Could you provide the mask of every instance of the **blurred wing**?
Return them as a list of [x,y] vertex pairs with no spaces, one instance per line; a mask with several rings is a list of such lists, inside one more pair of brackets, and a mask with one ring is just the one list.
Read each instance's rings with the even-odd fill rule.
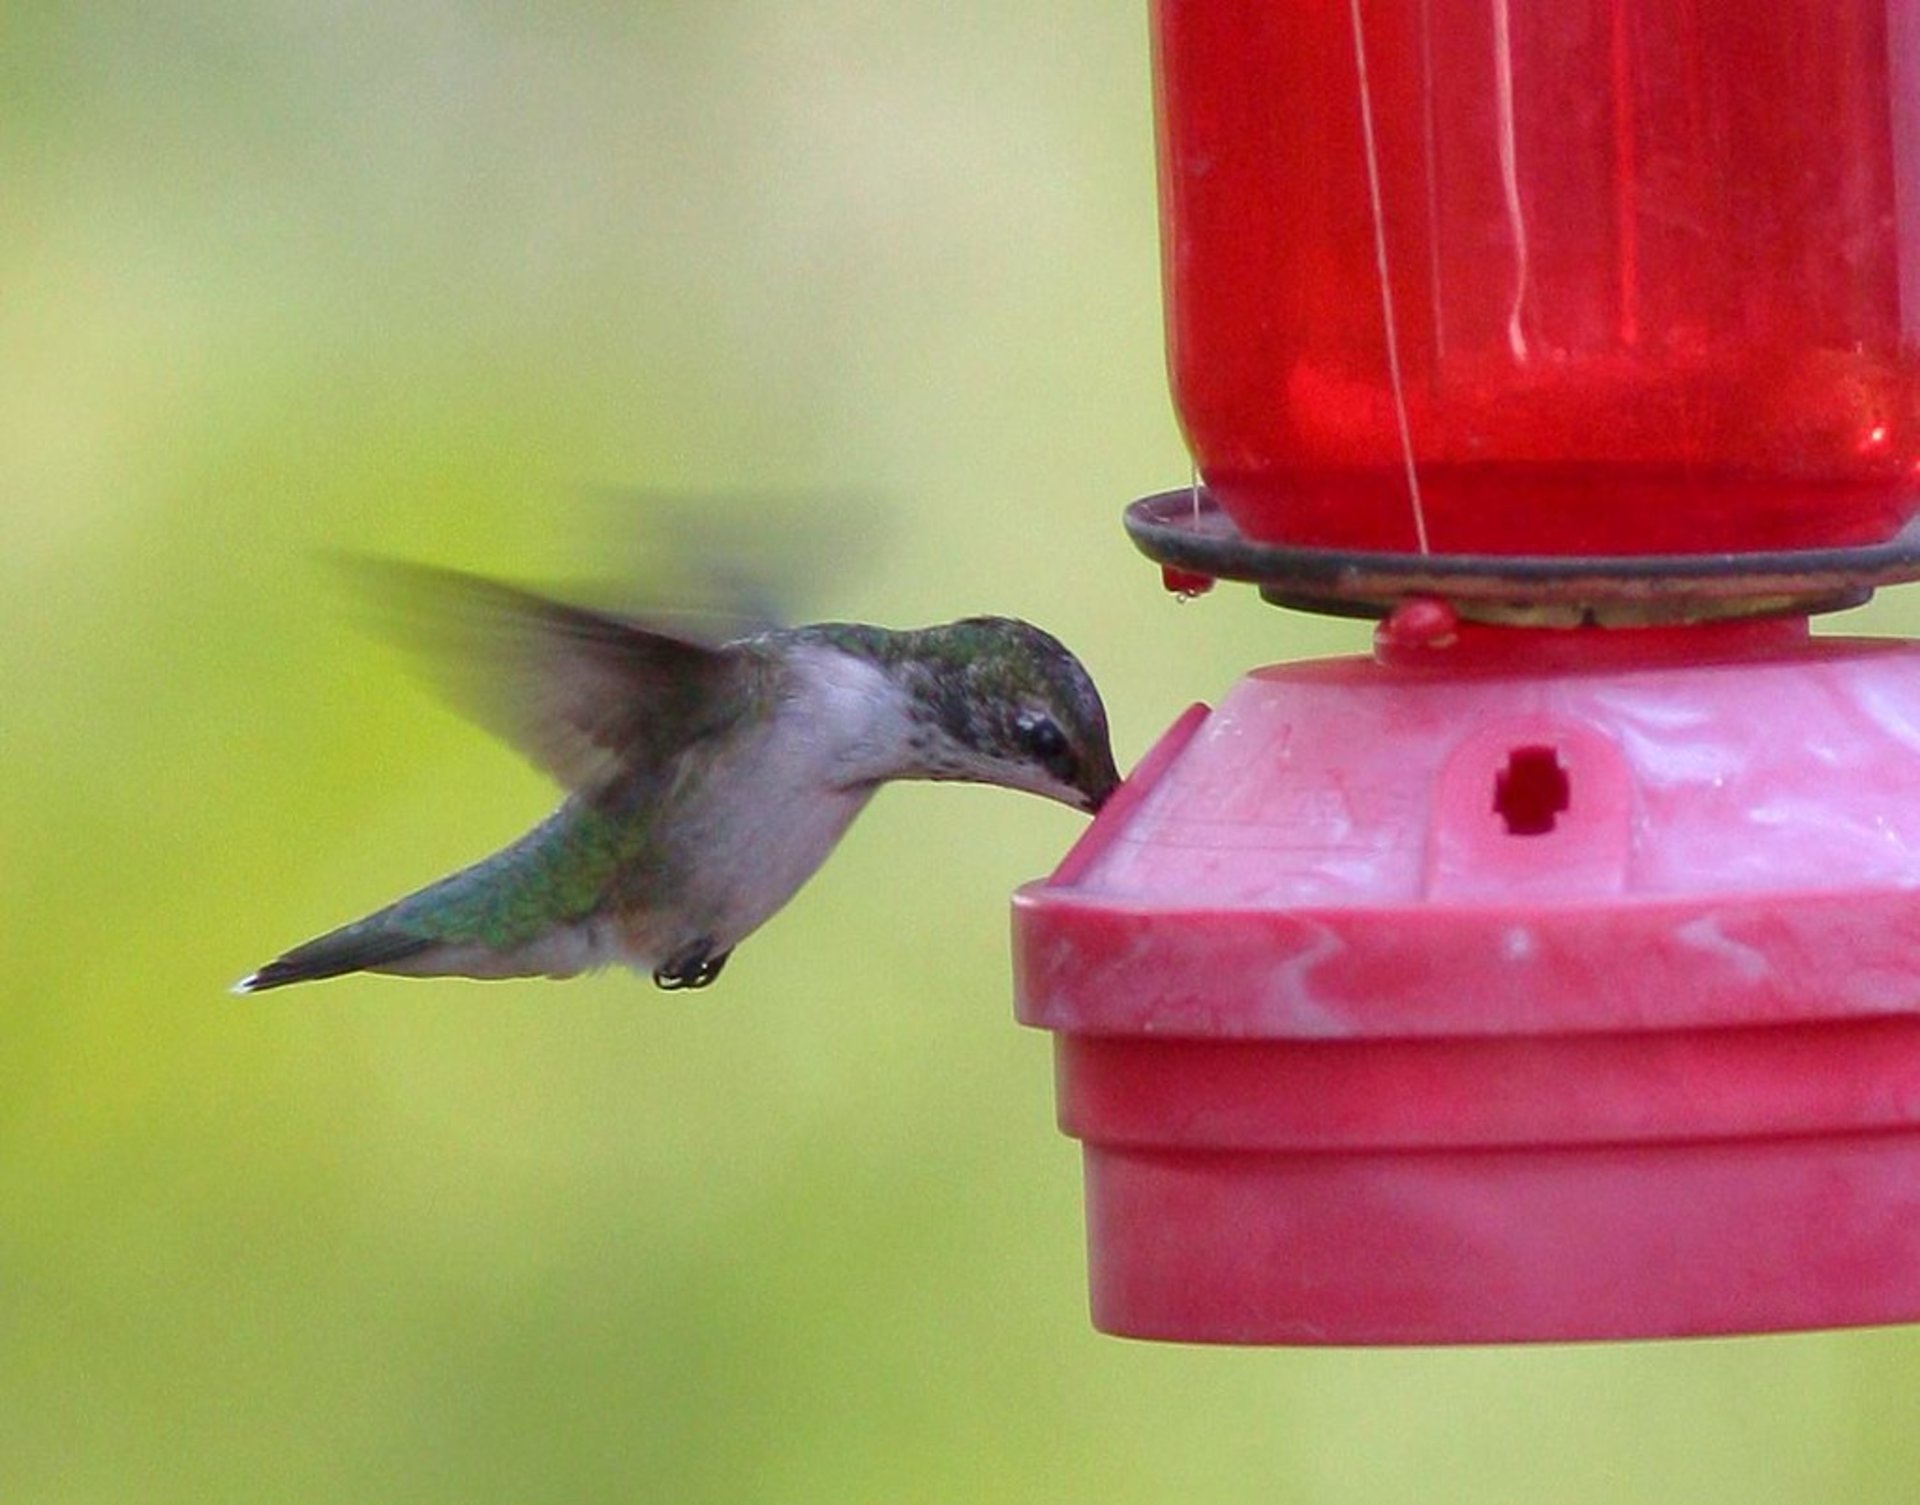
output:
[[637,587],[651,621],[659,607],[744,618],[763,628],[821,615],[826,602],[842,600],[852,584],[871,573],[891,542],[890,509],[874,496],[839,489],[829,492],[733,489],[709,493],[604,487],[589,492],[590,504],[581,510],[585,546],[594,568]]
[[397,640],[423,654],[441,691],[460,712],[513,745],[570,789],[592,793],[632,774],[658,769],[679,750],[730,725],[743,712],[760,662],[755,655],[701,641],[692,634],[556,601],[523,589],[452,570],[371,560],[350,560],[348,565],[382,607]]

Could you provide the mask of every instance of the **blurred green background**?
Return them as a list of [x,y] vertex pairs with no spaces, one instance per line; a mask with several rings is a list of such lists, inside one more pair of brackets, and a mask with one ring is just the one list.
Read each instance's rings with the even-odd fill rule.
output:
[[[402,4],[19,5],[0,22],[0,1087],[0,1501],[149,1501],[1910,1499],[1920,1342],[1911,1331],[1687,1344],[1417,1353],[1222,1352],[1105,1340],[1086,1323],[1077,1150],[1053,1131],[1049,1044],[1010,1020],[1006,894],[1050,866],[1082,826],[1068,812],[993,790],[910,788],[884,794],[824,873],[706,995],[669,997],[624,974],[564,985],[351,981],[241,1002],[225,986],[279,949],[488,850],[537,819],[554,795],[349,628],[315,552],[347,545],[539,579],[587,569],[575,500],[588,487],[863,495],[884,510],[888,537],[816,609],[905,625],[988,609],[1032,616],[1080,649],[1106,687],[1125,764],[1180,710],[1263,660],[1359,648],[1364,629],[1267,611],[1243,591],[1175,606],[1119,532],[1124,501],[1187,477],[1162,378],[1144,15],[1136,3],[919,7],[854,3]],[[1849,624],[1904,631],[1914,607],[1896,596]]]

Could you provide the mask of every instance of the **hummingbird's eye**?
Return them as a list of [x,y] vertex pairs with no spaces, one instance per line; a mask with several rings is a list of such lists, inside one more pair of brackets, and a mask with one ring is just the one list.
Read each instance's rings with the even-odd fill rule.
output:
[[1075,763],[1066,736],[1056,722],[1043,714],[1029,713],[1017,718],[1016,731],[1022,748],[1028,755],[1065,781],[1072,781]]

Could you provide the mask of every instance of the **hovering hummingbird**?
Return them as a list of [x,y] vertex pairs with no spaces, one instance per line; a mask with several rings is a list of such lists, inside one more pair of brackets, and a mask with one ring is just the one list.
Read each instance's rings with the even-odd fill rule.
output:
[[1118,784],[1103,704],[1086,669],[1056,638],[1020,620],[982,616],[912,631],[836,622],[707,641],[680,625],[604,613],[477,577],[427,567],[383,566],[441,610],[435,618],[455,631],[442,646],[454,701],[557,778],[570,793],[554,814],[509,847],[363,918],[296,947],[234,985],[243,994],[362,970],[405,975],[568,976],[616,962],[650,974],[661,989],[703,988],[718,976],[734,948],[783,906],[815,872],[881,784],[905,778],[999,784],[1096,812]]

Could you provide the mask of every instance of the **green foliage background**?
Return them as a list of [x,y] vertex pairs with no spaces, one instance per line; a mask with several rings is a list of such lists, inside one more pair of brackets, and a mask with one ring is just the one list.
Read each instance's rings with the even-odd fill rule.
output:
[[[1911,1331],[1692,1344],[1415,1353],[1225,1352],[1119,1343],[1086,1326],[1077,1151],[1053,1131],[1048,1043],[1009,1018],[1006,893],[1049,867],[1081,827],[1070,813],[994,791],[912,788],[884,795],[827,870],[705,996],[669,998],[624,975],[560,986],[350,982],[242,1002],[225,985],[279,948],[485,851],[536,819],[552,794],[345,626],[315,551],[345,545],[536,578],[591,568],[572,500],[592,486],[872,498],[889,535],[816,608],[904,624],[990,609],[1032,616],[1080,648],[1106,687],[1126,763],[1180,710],[1263,660],[1361,647],[1362,629],[1267,611],[1242,592],[1175,607],[1118,530],[1124,501],[1187,477],[1162,372],[1144,19],[1136,5],[568,4],[14,4],[0,27],[0,1500],[36,1501],[1160,1500],[1775,1500],[1911,1498],[1920,1349]],[[1866,625],[1902,630],[1898,600]]]

